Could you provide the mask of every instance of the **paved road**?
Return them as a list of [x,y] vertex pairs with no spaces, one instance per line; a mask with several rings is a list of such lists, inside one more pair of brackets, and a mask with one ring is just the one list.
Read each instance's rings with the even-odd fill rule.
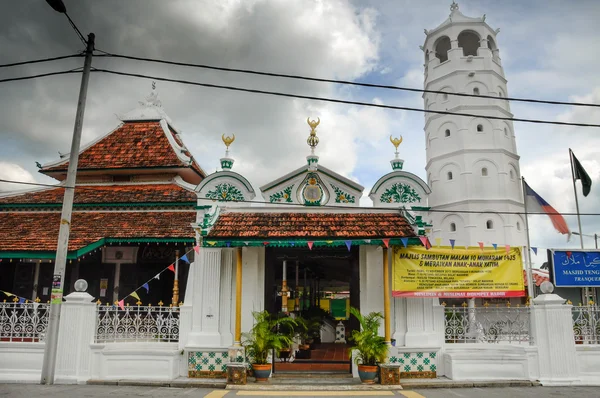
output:
[[44,386],[32,384],[0,384],[0,397],[29,398],[35,397],[54,398],[137,397],[158,397],[162,398],[181,397],[229,398],[238,397],[288,397],[292,396],[313,397],[336,396],[373,397],[426,398],[547,398],[569,397],[586,398],[595,398],[600,396],[600,391],[598,387],[517,387],[495,388],[445,389],[425,389],[394,391],[323,391],[319,392],[301,391],[235,391],[193,388],[141,387],[109,386],[66,386],[62,385],[54,386]]

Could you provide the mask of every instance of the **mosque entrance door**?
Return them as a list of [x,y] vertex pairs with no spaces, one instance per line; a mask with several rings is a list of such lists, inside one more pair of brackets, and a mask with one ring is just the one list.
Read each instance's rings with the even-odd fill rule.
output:
[[297,371],[351,373],[351,364],[347,352],[351,331],[359,327],[357,320],[349,314],[350,305],[359,309],[359,247],[345,248],[331,248],[313,247],[311,251],[309,248],[266,248],[265,293],[265,308],[275,316],[282,316],[285,312],[292,317],[301,318],[309,328],[304,333],[296,334],[296,340],[288,352],[274,353],[275,359],[274,372]]

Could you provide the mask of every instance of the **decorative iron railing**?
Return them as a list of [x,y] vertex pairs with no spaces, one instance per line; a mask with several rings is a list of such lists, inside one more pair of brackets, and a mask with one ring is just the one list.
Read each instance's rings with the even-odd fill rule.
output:
[[27,303],[11,302],[0,302],[0,341],[21,342],[40,342],[44,341],[48,324],[49,312],[50,305],[46,303],[32,302]]
[[486,304],[482,307],[475,307],[469,308],[466,303],[459,307],[445,307],[445,338],[447,343],[498,343],[502,342],[511,343],[528,343],[532,338],[529,331],[530,319],[530,310],[528,306],[490,305]]
[[576,344],[600,344],[600,308],[593,304],[586,306],[575,306],[572,308],[573,322],[573,331]]
[[139,305],[133,306],[126,306],[122,309],[116,305],[98,305],[96,334],[95,341],[100,343],[109,342],[177,342],[179,338],[179,307],[165,306],[143,306]]

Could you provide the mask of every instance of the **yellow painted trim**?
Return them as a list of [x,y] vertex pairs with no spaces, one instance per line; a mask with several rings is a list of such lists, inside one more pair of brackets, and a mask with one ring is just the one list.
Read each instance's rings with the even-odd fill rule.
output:
[[229,393],[229,391],[225,390],[215,390],[211,392],[204,396],[204,398],[221,398],[225,396],[225,395]]
[[400,391],[399,393],[405,397],[408,398],[426,398],[426,397],[420,394],[413,391]]
[[240,247],[236,249],[236,288],[235,319],[235,328],[234,345],[239,346],[241,345],[241,322],[242,300],[242,248]]
[[391,292],[390,283],[389,260],[388,250],[385,246],[383,249],[383,268],[384,300],[384,338],[386,343],[389,344],[391,343],[391,319],[390,302]]
[[384,391],[240,391],[235,395],[242,396],[309,396],[313,397],[318,396],[393,396],[395,395],[393,391],[386,390]]

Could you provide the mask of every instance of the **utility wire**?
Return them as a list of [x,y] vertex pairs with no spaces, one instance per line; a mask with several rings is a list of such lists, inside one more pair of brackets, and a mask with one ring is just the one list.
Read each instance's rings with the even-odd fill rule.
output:
[[109,57],[140,61],[150,62],[171,65],[200,68],[221,71],[275,77],[320,82],[340,84],[364,87],[397,90],[413,92],[439,94],[443,94],[462,97],[474,97],[505,101],[513,101],[535,103],[557,105],[582,106],[589,107],[600,107],[600,104],[544,100],[526,98],[506,97],[502,97],[487,95],[480,95],[464,93],[459,93],[412,88],[390,85],[383,85],[350,81],[310,77],[306,76],[266,72],[248,69],[230,68],[201,64],[189,63],[166,60],[131,56],[119,54],[112,54],[101,50],[102,54],[98,57]]
[[64,13],[68,20],[70,24],[77,34],[79,38],[82,42],[84,45],[84,47],[87,47],[87,41],[75,24],[69,16],[67,12],[65,11]]
[[396,110],[401,110],[425,113],[460,116],[474,118],[480,118],[540,124],[546,124],[567,126],[590,127],[600,128],[600,124],[593,124],[553,121],[535,119],[515,118],[498,116],[482,115],[467,113],[424,109],[418,108],[405,107],[346,100],[332,98],[309,96],[279,92],[246,88],[189,81],[185,80],[159,77],[135,73],[130,73],[104,69],[94,68],[91,72],[100,72],[117,75],[142,78],[161,81],[192,85],[213,88],[217,88],[229,90],[259,94],[263,94],[275,96],[328,102],[371,107]]
[[42,59],[33,60],[13,63],[7,64],[0,64],[0,68],[17,66],[33,64],[53,61],[58,60],[83,56],[83,54],[79,53],[78,54],[74,54],[70,55],[54,57]]
[[32,79],[51,76],[69,74],[76,73],[80,73],[80,71],[76,69],[72,69],[74,70],[61,71],[57,72],[52,72],[41,74],[10,78],[0,79],[0,83],[10,82],[15,81],[19,81]]
[[[518,215],[563,215],[572,216],[577,214],[587,216],[600,216],[600,213],[577,213],[555,212],[548,213],[544,212],[531,212],[489,211],[463,210],[459,211],[453,210],[431,209],[423,210],[423,212],[440,213],[480,214]],[[88,189],[93,190],[104,187],[110,187],[107,185],[77,185],[76,187],[19,181],[0,179],[1,182],[16,184],[39,186],[53,188],[71,189],[82,190]],[[235,200],[230,203],[238,203],[261,204],[277,206],[294,207],[308,208],[304,204],[298,203],[271,202],[256,200]],[[357,206],[325,205],[320,208],[355,210],[383,211],[388,212],[394,208],[385,208]],[[217,200],[206,198],[198,198],[198,200],[209,202],[218,202]],[[14,192],[15,196],[22,195],[30,192]],[[411,210],[417,212],[422,210]],[[135,187],[135,185],[130,186]]]

